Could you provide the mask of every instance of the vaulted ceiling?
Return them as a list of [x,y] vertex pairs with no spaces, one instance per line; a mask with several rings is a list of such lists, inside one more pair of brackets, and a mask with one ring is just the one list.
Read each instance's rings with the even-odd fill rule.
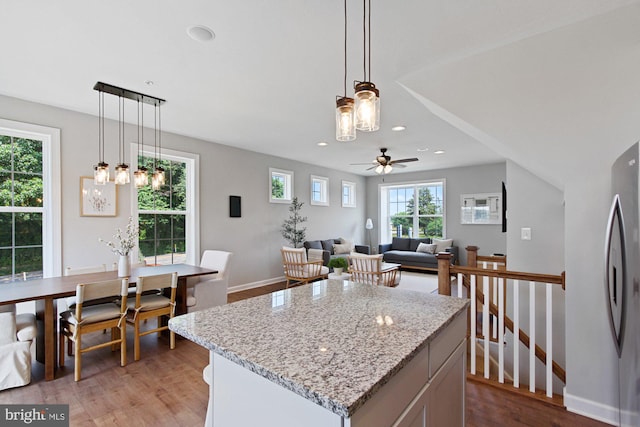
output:
[[[95,0],[70,0],[65,2],[8,0],[2,6],[0,94],[97,115],[97,96],[92,85],[101,81],[168,100],[162,111],[162,130],[209,141],[360,174],[374,174],[365,167],[349,165],[373,160],[380,147],[388,147],[391,158],[418,157],[421,161],[408,164],[405,172],[499,161],[507,157],[525,163],[528,156],[544,156],[529,149],[533,138],[562,139],[562,130],[549,126],[543,134],[538,134],[540,123],[564,114],[563,121],[591,117],[585,110],[577,114],[570,110],[582,104],[579,85],[602,77],[608,61],[627,60],[636,65],[637,56],[625,57],[623,52],[636,51],[637,35],[618,22],[626,16],[625,5],[636,14],[638,0],[488,0],[410,0],[399,2],[371,0],[371,80],[379,87],[381,100],[381,131],[359,134],[356,142],[335,142],[334,97],[343,94],[343,1],[246,0],[233,2],[148,0],[99,2]],[[362,80],[362,2],[348,0],[348,93],[354,80]],[[189,38],[187,28],[201,24],[213,30],[216,38],[206,43]],[[116,100],[105,99],[107,117],[117,118]],[[136,115],[131,107],[126,119],[134,124]],[[407,126],[403,133],[390,130],[394,125]],[[562,176],[549,175],[550,182],[561,183]],[[579,75],[586,68],[586,82]],[[604,84],[602,96],[611,88]]]

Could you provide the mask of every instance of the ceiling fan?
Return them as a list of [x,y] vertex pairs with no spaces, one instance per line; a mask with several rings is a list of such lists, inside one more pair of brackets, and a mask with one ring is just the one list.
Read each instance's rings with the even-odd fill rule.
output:
[[[391,172],[394,166],[401,167],[403,168],[407,166],[402,163],[412,162],[420,160],[417,158],[407,158],[395,160],[391,160],[390,156],[386,155],[387,148],[381,148],[381,155],[379,155],[372,161],[373,165],[365,170],[370,170],[375,168],[375,172],[379,174],[387,174]],[[350,165],[369,165],[372,163],[356,163]]]

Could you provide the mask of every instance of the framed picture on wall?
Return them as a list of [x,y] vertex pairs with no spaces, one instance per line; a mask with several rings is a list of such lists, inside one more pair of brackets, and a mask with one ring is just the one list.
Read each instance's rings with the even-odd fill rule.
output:
[[117,215],[117,188],[114,182],[110,181],[103,185],[95,185],[93,177],[86,177],[84,176],[80,178],[80,200],[81,216],[104,216],[113,217]]

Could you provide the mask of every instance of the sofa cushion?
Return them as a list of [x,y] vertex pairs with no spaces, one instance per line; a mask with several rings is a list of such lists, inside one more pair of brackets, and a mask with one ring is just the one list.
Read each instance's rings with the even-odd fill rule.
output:
[[394,237],[392,240],[392,244],[391,249],[394,250],[403,250],[407,251],[409,250],[410,240],[409,238],[404,238]]
[[434,254],[429,254],[421,252],[399,251],[392,250],[384,253],[384,262],[397,263],[405,265],[412,265],[426,267],[437,267],[437,260]]
[[352,248],[350,244],[336,244],[333,246],[334,254],[338,255],[339,254],[349,254],[352,250]]
[[431,239],[429,238],[425,238],[413,239],[414,238],[410,239],[409,248],[408,250],[413,252],[417,251],[417,249],[420,243],[430,244],[431,243]]
[[443,240],[435,239],[432,241],[437,245],[436,250],[437,253],[445,251],[446,248],[451,247],[453,243],[453,239],[447,239]]
[[320,243],[322,243],[322,249],[329,251],[330,254],[333,254],[334,239],[327,239],[329,240],[324,240]]
[[417,246],[416,252],[421,252],[430,254],[434,254],[437,246],[436,244],[419,243],[418,248]]
[[320,240],[315,240],[313,241],[306,241],[304,242],[304,246],[307,250],[310,249],[317,249],[321,250],[323,249],[322,244]]

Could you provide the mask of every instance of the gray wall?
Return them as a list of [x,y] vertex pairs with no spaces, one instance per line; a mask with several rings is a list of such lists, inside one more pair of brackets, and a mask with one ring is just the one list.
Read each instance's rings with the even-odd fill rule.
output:
[[383,176],[367,177],[367,217],[371,217],[374,221],[374,229],[372,235],[372,239],[375,244],[388,242],[379,242],[377,230],[380,224],[379,211],[379,184],[397,184],[405,182],[415,182],[425,180],[445,179],[446,229],[447,238],[454,238],[454,244],[459,247],[461,258],[460,264],[466,264],[466,254],[464,248],[469,245],[479,246],[481,254],[506,253],[506,234],[502,233],[500,225],[469,225],[460,223],[460,195],[471,193],[501,193],[501,183],[506,180],[506,168],[505,163],[490,164],[401,174],[393,173]]
[[[362,243],[364,237],[365,203],[365,179],[359,176],[280,158],[243,150],[169,133],[162,133],[163,148],[200,154],[200,248],[229,250],[235,254],[232,260],[230,286],[265,283],[278,279],[283,275],[279,249],[288,243],[281,237],[280,228],[283,220],[289,216],[288,204],[273,204],[268,202],[269,182],[269,166],[294,171],[294,193],[305,203],[302,213],[308,217],[307,238],[331,238],[342,237]],[[93,116],[8,97],[0,96],[0,118],[42,125],[61,129],[62,241],[62,266],[82,266],[113,262],[117,259],[104,244],[97,241],[99,237],[109,239],[117,227],[125,227],[131,210],[129,185],[118,189],[118,215],[114,217],[81,217],[79,177],[92,175],[92,165],[97,162],[97,119]],[[330,207],[310,206],[310,174],[328,177],[330,181]],[[356,182],[357,208],[341,208],[341,179]],[[229,218],[228,195],[242,196],[242,218]],[[117,160],[117,143],[108,140],[105,149],[105,160],[113,166]],[[117,122],[106,120],[106,135],[117,135]],[[127,126],[127,142],[132,142],[135,134],[134,127]]]

